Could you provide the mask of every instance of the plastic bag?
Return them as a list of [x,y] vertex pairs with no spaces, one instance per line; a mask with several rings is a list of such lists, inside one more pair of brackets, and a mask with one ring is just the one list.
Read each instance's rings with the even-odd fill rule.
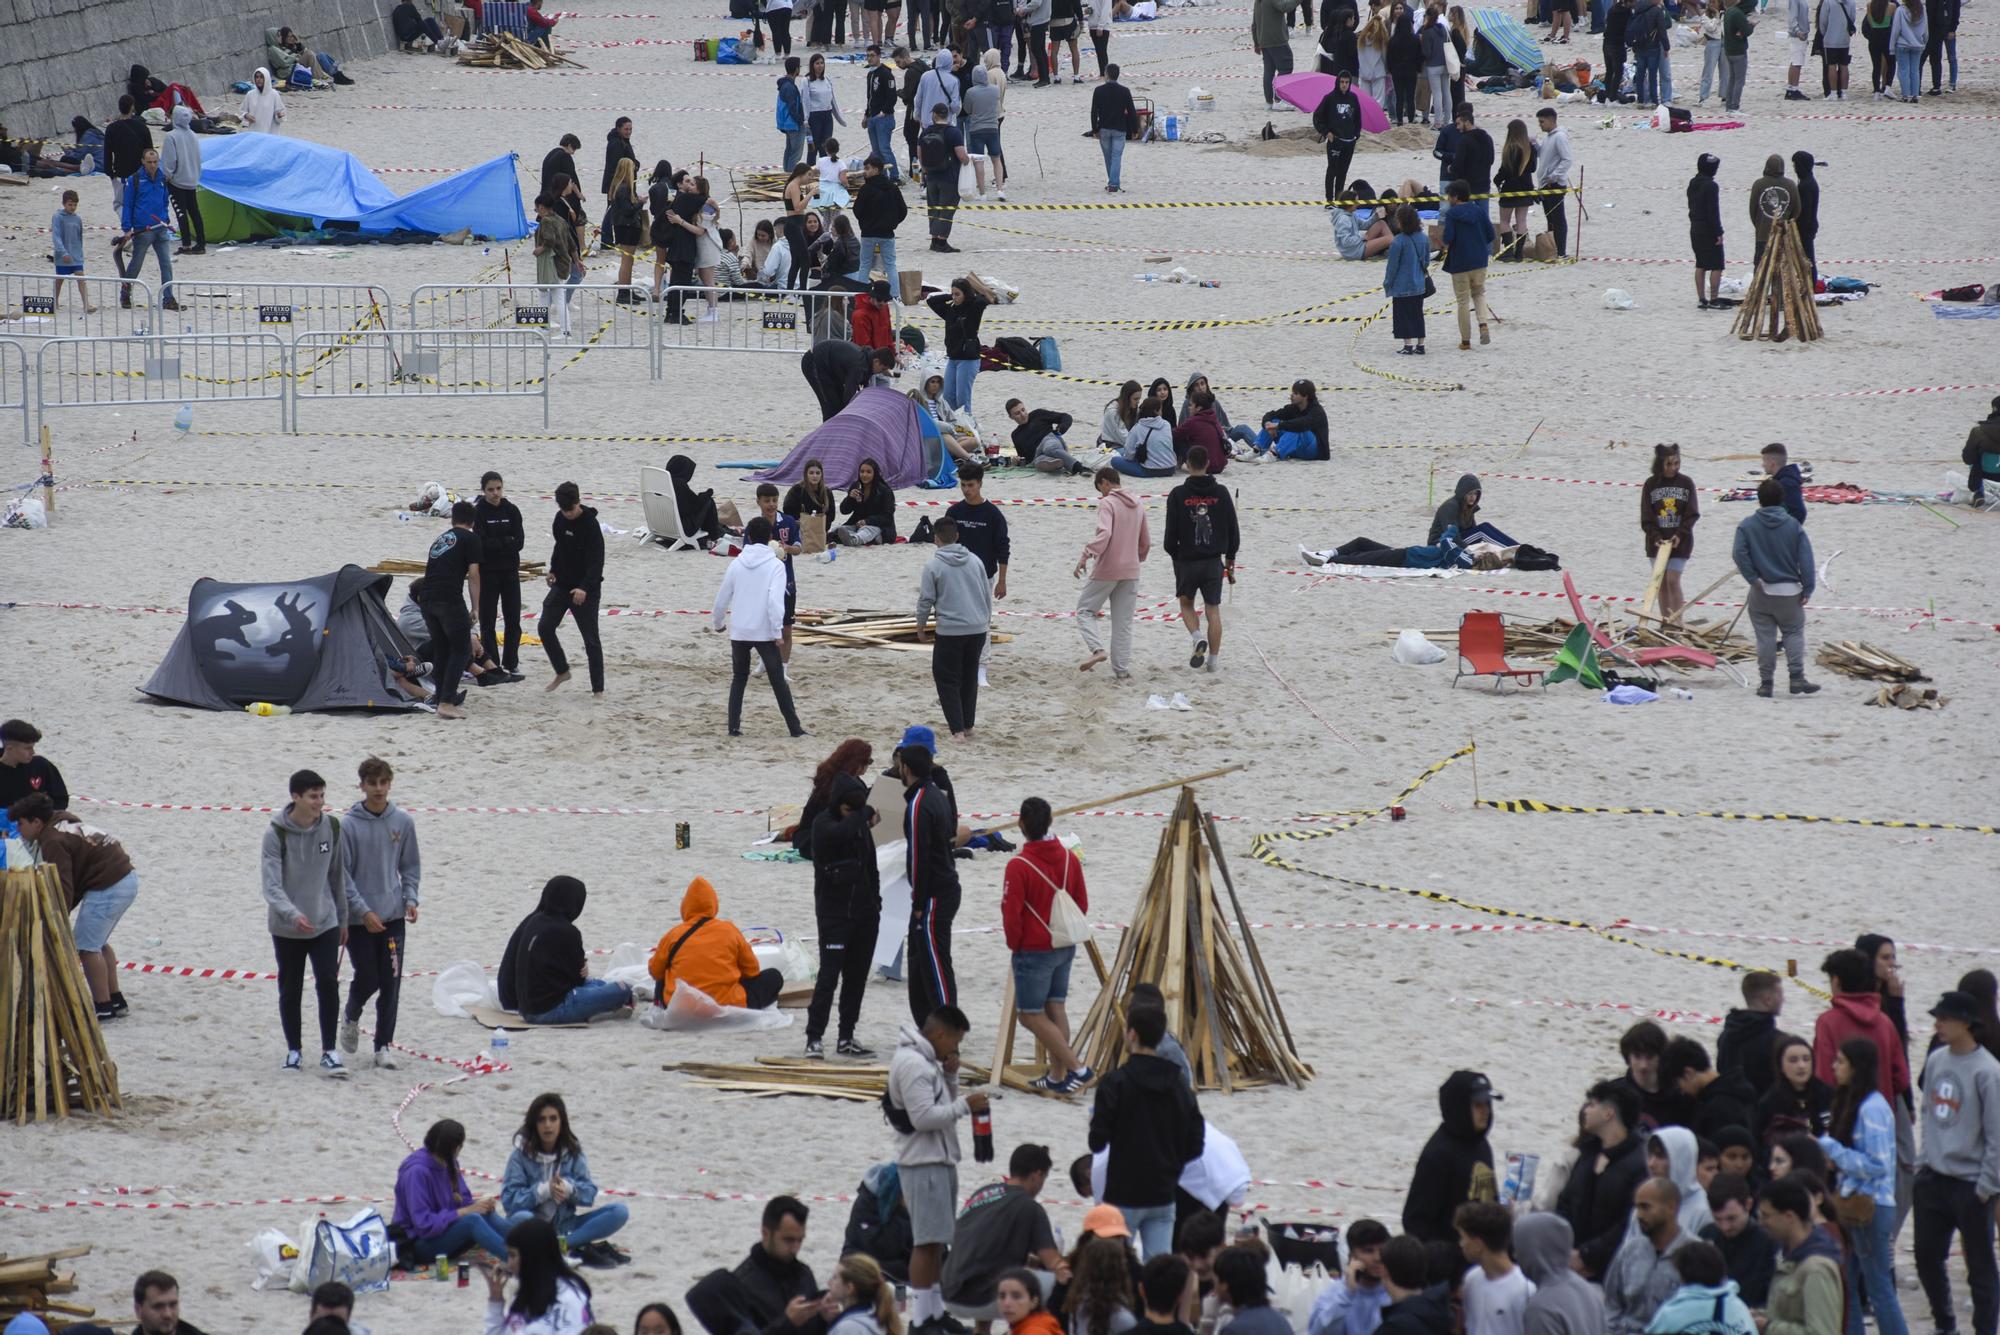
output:
[[766,927],[745,928],[746,935],[753,937],[769,936],[770,940],[753,940],[752,949],[762,969],[778,968],[789,984],[816,981],[818,973],[818,961],[795,942],[787,938],[780,929]]
[[775,1007],[755,1009],[722,1005],[698,989],[677,980],[673,994],[665,1006],[649,1006],[642,1009],[638,1017],[641,1024],[652,1029],[675,1032],[734,1032],[789,1027],[793,1022],[791,1016]]
[[46,529],[47,517],[43,501],[38,496],[24,495],[7,502],[4,519],[0,519],[0,527],[27,529]]
[[1428,665],[1440,662],[1445,658],[1443,651],[1425,637],[1421,631],[1411,628],[1400,632],[1392,653],[1395,662],[1405,665]]
[[1629,310],[1635,308],[1636,303],[1632,296],[1624,290],[1615,288],[1605,290],[1602,300],[1605,307],[1612,310]]
[[282,1289],[290,1286],[299,1255],[299,1249],[287,1235],[277,1229],[266,1229],[258,1234],[246,1245],[253,1255],[257,1269],[257,1277],[252,1284],[253,1290]]
[[628,942],[621,943],[612,951],[602,975],[605,980],[625,984],[633,989],[635,999],[648,1002],[652,999],[655,985],[649,970],[650,955],[641,947]]
[[497,987],[478,963],[460,960],[448,966],[438,975],[433,988],[433,1004],[439,1013],[451,1018],[470,1018],[466,1007],[474,1004],[499,1007]]
[[1617,705],[1635,705],[1657,701],[1660,697],[1655,693],[1630,684],[1621,684],[1608,690],[1603,698],[1605,702]]
[[317,1219],[304,1255],[295,1268],[293,1288],[307,1293],[326,1283],[336,1281],[346,1284],[357,1294],[387,1290],[393,1255],[386,1225],[377,1210],[370,1206],[340,1225],[325,1219]]

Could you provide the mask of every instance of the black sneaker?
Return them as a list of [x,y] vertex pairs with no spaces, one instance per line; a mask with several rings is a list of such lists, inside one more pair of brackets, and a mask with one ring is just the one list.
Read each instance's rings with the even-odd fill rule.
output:
[[824,1060],[825,1054],[822,1039],[808,1037],[805,1042],[804,1054],[806,1058],[816,1060]]
[[110,1003],[112,1007],[114,1017],[122,1017],[129,1013],[130,1007],[122,993],[114,990]]
[[836,1051],[838,1055],[858,1059],[867,1059],[876,1056],[875,1051],[862,1045],[850,1036],[841,1038],[838,1042]]
[[1761,681],[1756,690],[1756,695],[1760,698],[1773,698],[1773,684],[1768,678]]
[[95,1004],[95,1018],[101,1023],[117,1018],[119,1014],[111,1002],[107,1002]]
[[1788,692],[1793,695],[1807,695],[1819,692],[1821,688],[1818,684],[1813,683],[1802,677],[1796,677],[1791,679]]

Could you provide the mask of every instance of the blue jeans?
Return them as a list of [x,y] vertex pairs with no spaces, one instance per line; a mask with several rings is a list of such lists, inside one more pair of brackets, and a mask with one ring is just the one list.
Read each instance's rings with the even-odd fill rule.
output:
[[1588,30],[1591,34],[1601,33],[1604,27],[1609,5],[1609,0],[1590,0],[1589,11],[1590,26]]
[[1672,103],[1674,99],[1673,75],[1671,65],[1671,51],[1663,47],[1659,54],[1660,101],[1664,103]]
[[1717,41],[1703,43],[1704,61],[1699,88],[1698,100],[1705,103],[1715,83],[1721,55],[1721,43]]
[[1108,461],[1108,465],[1123,475],[1137,477],[1161,477],[1173,475],[1176,470],[1172,468],[1150,469],[1127,456],[1114,454]]
[[1660,100],[1660,71],[1662,52],[1657,48],[1635,51],[1634,56],[1636,71],[1636,94],[1640,104],[1657,104]]
[[803,159],[806,140],[806,130],[801,130],[782,132],[784,141],[783,158],[783,169],[788,173]]
[[568,1024],[585,1023],[593,1017],[632,1004],[633,996],[630,986],[602,979],[589,979],[574,987],[553,1010],[535,1014],[524,1014],[523,1018],[534,1024]]
[[[568,1230],[561,1235],[572,1250],[588,1243],[603,1240],[615,1234],[629,1221],[628,1207],[621,1203],[609,1203],[587,1212],[578,1211],[571,1218]],[[515,1226],[536,1217],[534,1211],[525,1211],[508,1217],[505,1222],[505,1231],[510,1234]]]
[[136,899],[139,888],[139,879],[136,872],[131,872],[110,886],[84,894],[74,920],[73,937],[79,955],[90,955],[104,950],[118,922]]
[[893,150],[893,140],[896,121],[893,114],[881,114],[866,118],[866,128],[872,153],[882,159],[886,171],[892,180],[899,180],[899,170]]
[[860,243],[859,262],[855,271],[849,276],[854,281],[867,285],[874,256],[879,254],[883,271],[892,293],[897,292],[898,276],[896,260],[896,243],[893,237],[884,238],[862,237]]
[[1904,97],[1915,98],[1920,92],[1923,48],[1897,48],[1894,52],[1897,68],[1899,90]]
[[981,366],[977,359],[953,359],[947,360],[944,391],[945,400],[952,408],[964,410],[970,408],[973,383]]
[[453,1257],[475,1246],[502,1260],[508,1255],[505,1234],[484,1214],[472,1214],[460,1217],[441,1234],[429,1237],[411,1239],[410,1258],[420,1262],[440,1256]]
[[1257,432],[1247,426],[1239,424],[1234,424],[1228,428],[1225,434],[1226,439],[1244,442],[1254,445],[1257,438]]
[[1011,966],[1014,979],[1017,1011],[1023,1014],[1041,1014],[1049,1003],[1065,1004],[1068,995],[1069,975],[1076,948],[1072,945],[1048,950],[1014,952],[1011,957]]
[[[169,229],[162,225],[140,230],[132,239],[129,259],[121,276],[127,279],[137,278],[149,245],[156,257],[161,281],[160,297],[163,304],[174,299]],[[1914,59],[1911,64],[1912,71],[1916,68]]]
[[1171,1204],[1147,1207],[1117,1207],[1131,1233],[1139,1240],[1141,1260],[1171,1253],[1175,1206]]
[[1877,1335],[1909,1335],[1892,1273],[1893,1243],[1896,1219],[1896,1208],[1878,1203],[1871,1221],[1866,1224],[1847,1227],[1851,1248],[1846,1265],[1846,1335],[1864,1335],[1861,1295],[1863,1284],[1875,1317]]
[[1120,187],[1120,172],[1127,136],[1122,130],[1099,129],[1096,135],[1105,165],[1108,185],[1114,189]]
[[341,72],[339,65],[330,54],[323,52],[315,53],[318,65],[328,76],[338,76]]

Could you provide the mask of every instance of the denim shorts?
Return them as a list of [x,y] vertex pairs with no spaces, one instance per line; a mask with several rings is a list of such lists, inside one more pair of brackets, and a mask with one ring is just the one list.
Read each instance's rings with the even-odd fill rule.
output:
[[1075,953],[1075,945],[1053,950],[1017,952],[1011,956],[1017,1011],[1026,1014],[1039,1014],[1049,1002],[1064,1003],[1067,998],[1070,972]]
[[1686,570],[1690,558],[1670,557],[1667,564],[1668,570],[1673,573],[1680,573]]
[[985,154],[991,157],[1002,157],[1000,130],[974,130],[969,133],[967,148],[969,154]]
[[73,933],[78,953],[87,955],[102,950],[108,943],[113,930],[135,900],[139,889],[138,875],[134,872],[103,889],[85,893],[75,916]]

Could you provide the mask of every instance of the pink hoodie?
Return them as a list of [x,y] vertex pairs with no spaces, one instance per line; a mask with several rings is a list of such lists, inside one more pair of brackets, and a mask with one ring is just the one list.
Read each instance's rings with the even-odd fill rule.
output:
[[1151,550],[1151,540],[1143,507],[1132,495],[1120,488],[1106,493],[1100,500],[1095,534],[1084,550],[1084,556],[1096,560],[1089,578],[1106,581],[1134,580],[1139,577],[1141,564]]

